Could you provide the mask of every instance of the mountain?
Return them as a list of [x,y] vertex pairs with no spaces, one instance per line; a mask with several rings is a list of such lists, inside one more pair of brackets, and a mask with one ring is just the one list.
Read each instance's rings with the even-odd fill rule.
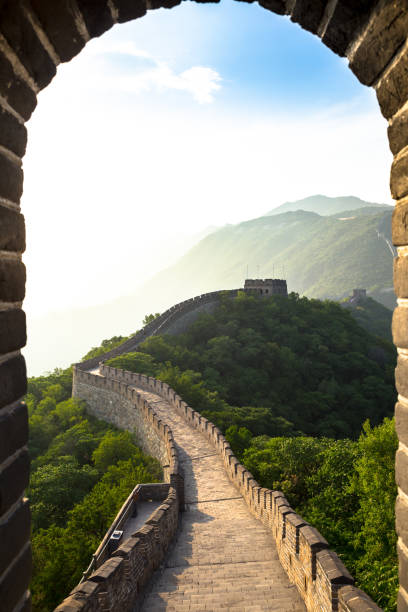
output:
[[327,216],[337,214],[346,211],[350,212],[358,209],[362,209],[366,207],[384,209],[389,209],[390,205],[384,204],[372,203],[364,201],[354,196],[343,196],[334,198],[322,195],[314,195],[303,199],[291,202],[286,202],[266,213],[266,215],[273,215],[300,210],[317,213],[322,216]]
[[143,288],[152,296],[158,293],[172,301],[172,295],[176,300],[208,291],[241,287],[246,276],[253,277],[286,277],[288,289],[310,297],[338,299],[348,296],[354,287],[365,287],[369,295],[389,308],[394,308],[395,298],[393,293],[392,274],[393,256],[390,231],[391,211],[380,210],[377,214],[359,215],[344,218],[324,217],[312,212],[300,211],[262,217],[232,226],[227,226],[208,236],[192,249],[173,266],[155,276]]
[[85,309],[55,313],[41,319],[28,318],[28,346],[24,352],[27,359],[29,375],[36,375],[57,365],[66,366],[78,360],[90,346],[99,345],[103,339],[116,335],[128,335],[140,328],[144,315],[153,312],[162,312],[176,303],[209,291],[242,287],[246,277],[286,277],[288,289],[312,297],[339,300],[350,295],[354,287],[367,288],[368,295],[392,310],[395,304],[392,279],[393,249],[391,242],[390,227],[392,208],[375,206],[370,213],[361,213],[361,209],[351,209],[349,199],[345,198],[346,211],[327,216],[301,210],[265,216],[235,225],[228,225],[208,235],[172,265],[154,276],[134,294],[116,299],[110,303]]

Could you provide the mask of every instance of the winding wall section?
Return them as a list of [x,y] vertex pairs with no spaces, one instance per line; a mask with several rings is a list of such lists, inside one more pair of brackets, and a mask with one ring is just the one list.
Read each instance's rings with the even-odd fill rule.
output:
[[[30,515],[25,493],[29,478],[28,433],[28,413],[23,400],[27,387],[25,363],[20,351],[26,344],[25,315],[21,308],[25,289],[25,269],[21,258],[25,248],[24,218],[21,213],[20,201],[23,190],[22,159],[25,153],[27,134],[25,124],[30,118],[37,104],[37,94],[51,82],[60,63],[69,61],[80,52],[89,40],[102,34],[115,24],[142,17],[148,11],[162,7],[169,8],[181,4],[180,0],[9,0],[0,2],[0,535],[2,543],[0,554],[0,601],[5,612],[18,612],[30,610],[29,582],[31,569],[30,535]],[[398,301],[393,320],[393,335],[399,354],[396,382],[399,396],[396,412],[397,431],[400,443],[396,463],[396,479],[399,488],[396,515],[400,569],[399,612],[408,612],[408,435],[408,100],[408,4],[406,0],[275,0],[259,0],[259,4],[266,9],[289,18],[320,38],[327,47],[348,60],[349,66],[360,82],[375,89],[381,112],[387,121],[390,148],[394,157],[390,179],[391,194],[396,203],[392,224],[394,244],[398,252],[394,267],[394,286]]]
[[[150,538],[161,543],[155,554],[141,548],[148,535],[137,532],[119,548],[109,560],[87,581],[81,584],[59,608],[59,612],[98,609],[102,596],[105,610],[122,610],[142,609],[146,612],[165,610],[271,610],[364,612],[380,610],[365,594],[353,586],[353,579],[336,554],[330,550],[326,541],[315,529],[294,512],[281,492],[263,489],[235,457],[222,433],[210,422],[190,407],[166,384],[153,378],[120,370],[101,364],[98,370],[91,373],[76,366],[74,378],[74,394],[87,400],[94,414],[118,425],[135,430],[140,440],[146,437],[144,431],[150,422],[161,440],[167,439],[167,457],[171,457],[170,482],[174,483],[172,494],[186,509],[173,551],[164,556],[174,530],[168,529],[166,515],[174,511],[174,505],[162,508],[163,536],[158,522],[150,532]],[[150,433],[145,441],[147,450],[164,460],[163,443]],[[165,564],[144,593],[142,587],[160,562]],[[138,552],[138,563],[132,562],[135,548]],[[143,427],[138,410],[147,419]]]
[[237,296],[238,291],[246,291],[243,289],[234,289],[211,292],[194,297],[174,305],[156,318],[123,343],[103,355],[76,364],[79,369],[88,371],[98,367],[101,359],[107,360],[122,354],[135,351],[140,344],[149,337],[161,334],[175,334],[180,333],[186,329],[195,319],[201,312],[211,312],[220,301],[221,295],[232,298]]

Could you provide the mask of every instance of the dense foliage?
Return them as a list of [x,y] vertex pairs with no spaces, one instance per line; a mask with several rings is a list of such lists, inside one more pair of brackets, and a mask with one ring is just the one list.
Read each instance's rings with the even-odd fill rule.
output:
[[390,343],[368,333],[355,322],[349,312],[334,302],[311,300],[292,294],[287,298],[279,296],[266,300],[240,293],[236,299],[225,298],[215,313],[201,315],[185,334],[174,336],[153,336],[140,345],[138,353],[120,356],[109,361],[111,365],[152,375],[170,384],[189,403],[224,430],[232,424],[246,427],[255,435],[292,435],[300,432],[308,435],[357,438],[365,420],[369,418],[372,424],[379,424],[385,416],[392,416],[395,397],[393,373],[395,365],[395,349]]
[[248,469],[263,486],[273,489],[282,490],[290,502],[303,517],[324,534],[330,545],[340,556],[361,587],[386,611],[395,610],[396,593],[398,585],[398,571],[395,546],[396,542],[394,508],[396,489],[394,477],[394,465],[397,442],[393,420],[386,418],[383,424],[375,428],[366,423],[358,440],[303,437],[285,437],[269,438],[265,436],[249,438],[251,433],[227,430],[227,438]]
[[392,323],[392,311],[387,308],[378,302],[369,297],[352,304],[347,298],[341,302],[342,306],[350,309],[351,314],[358,324],[372,334],[377,335],[390,341],[392,341],[391,325]]
[[[133,442],[130,432],[119,432],[113,427],[86,414],[84,402],[71,398],[72,372],[70,368],[66,370],[57,370],[50,375],[29,379],[27,400],[30,426],[29,450],[32,462],[32,472],[28,493],[31,503],[33,526],[32,542],[33,548],[33,576],[31,585],[34,609],[38,612],[47,612],[55,607],[79,581],[91,558],[123,502],[137,483],[156,482],[161,479],[161,468],[156,460],[143,454]],[[104,349],[111,341],[105,341]]]
[[322,532],[364,589],[388,612],[395,610],[397,579],[394,520],[395,483],[394,478],[394,457],[397,444],[393,421],[389,417],[393,414],[395,350],[390,344],[360,328],[348,311],[333,303],[300,298],[296,295],[263,300],[241,294],[233,302],[225,297],[215,314],[202,314],[184,335],[151,337],[141,345],[138,351],[109,360],[110,365],[154,376],[168,383],[192,406],[218,425],[225,433],[235,453],[264,487],[282,490],[296,510]]

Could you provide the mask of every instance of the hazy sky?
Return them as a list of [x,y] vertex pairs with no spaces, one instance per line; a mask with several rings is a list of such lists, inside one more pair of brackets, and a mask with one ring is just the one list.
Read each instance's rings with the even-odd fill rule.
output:
[[391,158],[386,139],[386,124],[379,112],[373,92],[359,84],[345,64],[316,38],[294,24],[255,5],[222,0],[221,5],[185,3],[171,10],[151,11],[141,20],[114,27],[101,38],[91,41],[77,58],[59,68],[55,79],[39,98],[39,106],[29,124],[29,145],[24,164],[26,181],[22,207],[27,220],[28,244],[25,260],[28,270],[26,309],[29,317],[52,310],[99,303],[130,292],[155,271],[168,265],[183,249],[184,239],[210,225],[221,225],[259,216],[282,202],[318,193],[334,196],[352,194],[371,201],[390,202],[388,179]]

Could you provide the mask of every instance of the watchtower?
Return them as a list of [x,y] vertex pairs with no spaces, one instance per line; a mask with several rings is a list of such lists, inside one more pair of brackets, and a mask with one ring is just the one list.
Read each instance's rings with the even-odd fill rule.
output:
[[357,289],[353,289],[353,299],[358,300],[362,299],[366,299],[367,295],[366,294],[366,289],[362,289],[356,288]]
[[245,281],[244,290],[249,293],[257,294],[263,297],[270,297],[273,295],[283,295],[287,297],[288,293],[286,280],[278,279],[246,279]]

